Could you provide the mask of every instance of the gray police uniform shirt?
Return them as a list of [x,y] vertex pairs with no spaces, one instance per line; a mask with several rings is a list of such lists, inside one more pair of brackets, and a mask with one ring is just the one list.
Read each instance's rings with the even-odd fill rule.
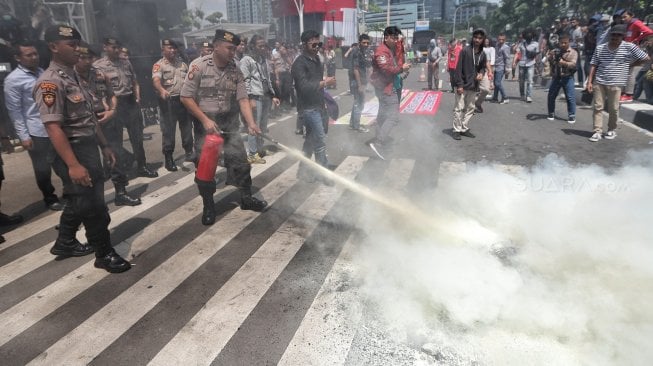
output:
[[[237,117],[239,110],[238,101],[242,99],[248,99],[247,95],[244,76],[233,60],[222,70],[215,66],[213,62],[213,55],[207,55],[195,60],[190,64],[188,73],[181,89],[181,97],[189,97],[194,99],[197,103],[202,111],[208,115],[226,114],[230,113]],[[220,124],[222,121],[215,121]]]
[[39,78],[36,82],[33,91],[34,100],[37,105],[44,124],[55,122],[61,123],[62,130],[68,138],[79,137],[90,137],[96,134],[96,118],[93,112],[92,97],[86,88],[79,82],[79,78],[73,69],[59,64],[55,62],[51,62],[49,67]]
[[173,63],[169,62],[166,58],[162,58],[153,65],[152,72],[152,78],[158,77],[161,81],[161,86],[172,96],[179,96],[181,92],[182,86],[189,69],[188,65],[184,62],[177,60]]
[[129,61],[118,59],[115,63],[107,57],[104,57],[94,62],[93,66],[104,73],[113,89],[115,95],[119,97],[131,95],[133,94],[133,87],[136,76],[132,65]]
[[93,108],[94,112],[101,112],[106,110],[104,103],[109,103],[114,94],[113,90],[110,85],[108,80],[104,74],[99,70],[93,67],[91,67],[88,75],[83,75],[79,74],[81,84],[88,89],[93,101]]

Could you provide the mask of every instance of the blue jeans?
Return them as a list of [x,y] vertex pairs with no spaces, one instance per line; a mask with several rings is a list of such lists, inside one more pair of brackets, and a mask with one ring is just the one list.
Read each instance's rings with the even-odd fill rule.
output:
[[305,128],[306,130],[306,135],[302,150],[306,157],[311,158],[314,152],[316,162],[325,167],[328,165],[325,138],[326,136],[323,123],[323,114],[321,110],[317,109],[308,109],[299,112]]
[[555,100],[561,88],[564,88],[566,96],[568,115],[570,118],[575,117],[576,107],[575,93],[574,82],[574,78],[572,74],[571,76],[561,77],[556,77],[552,78],[548,93],[548,114],[554,113],[555,109]]
[[354,99],[354,103],[352,109],[349,126],[353,129],[360,129],[360,120],[362,111],[364,107],[365,101],[365,92],[360,92],[358,83],[355,79],[351,81],[350,85]]
[[534,65],[528,66],[523,66],[519,65],[519,88],[521,97],[532,97],[532,88],[534,72]]
[[[256,100],[256,108],[257,109],[253,110],[256,123],[263,133],[267,133],[267,128],[270,110],[272,101],[270,96],[262,96]],[[262,149],[264,142],[262,137],[257,135],[247,135],[247,145],[248,155],[253,155]]]
[[497,102],[499,93],[501,93],[502,100],[506,100],[506,95],[502,82],[505,74],[505,70],[503,69],[496,69],[494,75],[494,79],[493,81],[494,85],[493,100]]

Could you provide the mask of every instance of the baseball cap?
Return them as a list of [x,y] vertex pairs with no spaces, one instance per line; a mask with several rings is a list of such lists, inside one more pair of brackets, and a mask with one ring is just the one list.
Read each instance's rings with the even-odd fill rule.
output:
[[66,25],[54,25],[45,30],[44,37],[45,42],[52,42],[62,40],[81,40],[81,35],[76,29]]

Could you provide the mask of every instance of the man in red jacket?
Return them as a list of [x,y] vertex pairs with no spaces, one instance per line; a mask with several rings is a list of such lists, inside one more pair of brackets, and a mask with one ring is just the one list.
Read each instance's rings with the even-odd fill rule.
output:
[[[634,13],[630,9],[623,12],[621,18],[623,23],[627,28],[623,41],[634,43],[636,45],[640,46],[641,49],[645,50],[645,45],[639,44],[647,37],[653,35],[653,31],[640,20],[634,17]],[[629,71],[628,82],[620,99],[621,103],[633,102],[633,97],[635,86],[636,76],[642,68],[640,64],[639,66],[631,66]]]
[[384,29],[384,41],[375,51],[372,62],[373,71],[371,77],[371,84],[374,86],[376,95],[379,101],[379,108],[377,116],[377,125],[375,138],[365,142],[375,153],[379,158],[385,160],[381,152],[387,147],[387,140],[391,130],[399,123],[399,101],[397,97],[397,92],[401,87],[401,73],[410,69],[410,63],[404,63],[402,55],[398,55],[396,50],[403,47],[396,47],[401,41],[401,30],[395,26],[390,26]]

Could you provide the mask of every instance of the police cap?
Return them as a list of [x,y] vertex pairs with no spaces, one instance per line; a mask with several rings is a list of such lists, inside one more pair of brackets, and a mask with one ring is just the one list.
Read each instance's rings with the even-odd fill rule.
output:
[[213,42],[218,41],[222,41],[231,43],[237,46],[240,44],[240,37],[237,35],[231,32],[225,30],[219,29],[215,31],[215,38],[214,36]]
[[201,47],[211,48],[211,49],[213,48],[213,44],[209,41],[204,41],[203,43],[202,41]]
[[165,39],[161,41],[162,46],[170,46],[176,49],[178,48],[178,45],[174,40],[170,39]]
[[44,37],[45,42],[52,42],[62,40],[81,40],[81,35],[76,29],[66,25],[54,25],[45,30]]
[[119,46],[121,45],[120,41],[115,38],[111,37],[104,38],[104,42],[103,40],[104,45],[110,45]]

